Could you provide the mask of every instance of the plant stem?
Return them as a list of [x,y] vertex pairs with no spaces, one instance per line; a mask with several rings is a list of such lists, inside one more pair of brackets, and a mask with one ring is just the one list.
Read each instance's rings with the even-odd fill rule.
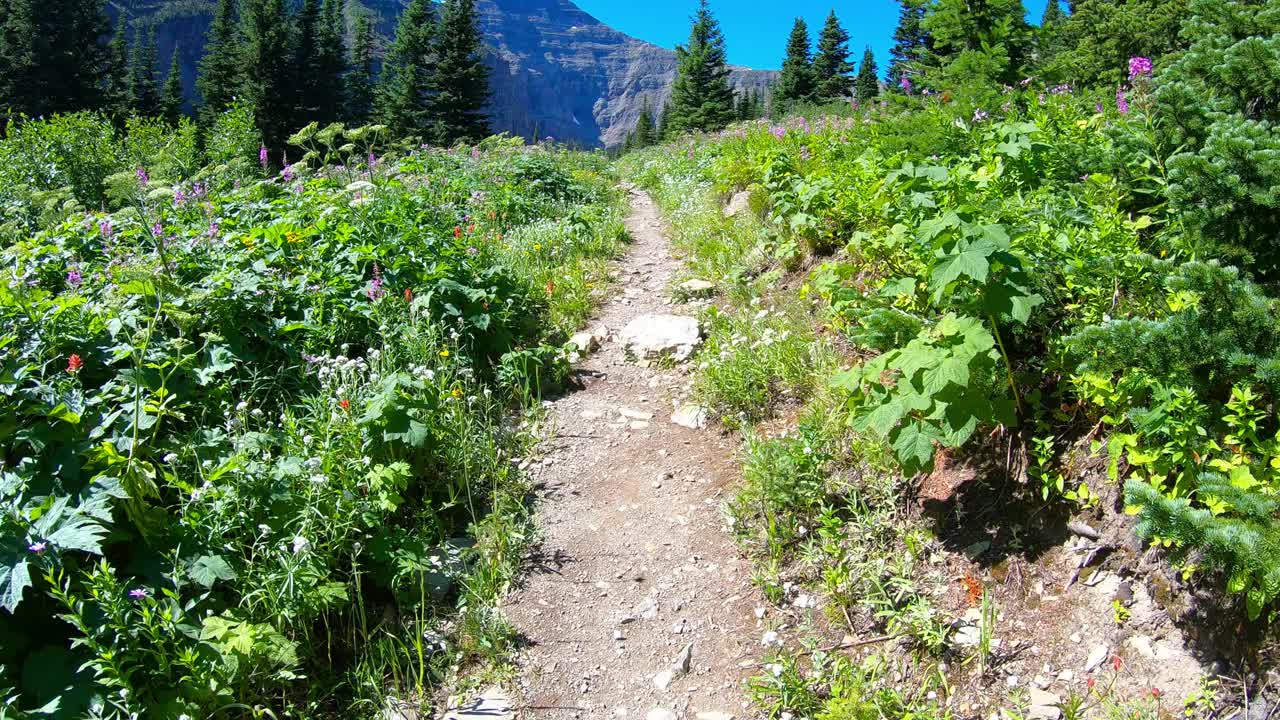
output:
[[1010,360],[994,317],[993,315],[989,315],[988,319],[991,325],[995,339],[1006,367],[1007,377],[1013,396],[1018,416],[1021,417],[1023,413],[1020,397]]

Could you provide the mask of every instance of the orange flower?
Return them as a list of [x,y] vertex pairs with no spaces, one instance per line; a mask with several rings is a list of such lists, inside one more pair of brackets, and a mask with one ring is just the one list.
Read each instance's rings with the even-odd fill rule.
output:
[[344,411],[349,411],[350,407],[350,403],[348,399],[344,398],[340,400],[339,405]]
[[1159,688],[1153,687],[1150,692],[1153,698],[1158,699],[1162,696],[1162,692]]
[[1113,655],[1111,660],[1114,671],[1119,671],[1123,665],[1123,661],[1119,655]]
[[84,366],[81,357],[77,354],[70,355],[66,371],[70,374],[76,374]]
[[460,226],[455,226],[454,230],[454,234],[455,238],[461,238],[462,232],[462,230]]
[[555,290],[556,286],[553,280],[549,280],[546,285],[546,293],[549,297],[553,295]]
[[404,298],[406,302],[412,302],[413,298],[413,292],[411,288],[406,288],[404,292]]

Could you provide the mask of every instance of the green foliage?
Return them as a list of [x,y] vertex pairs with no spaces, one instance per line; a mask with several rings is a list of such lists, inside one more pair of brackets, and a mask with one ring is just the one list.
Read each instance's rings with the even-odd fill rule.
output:
[[904,77],[914,76],[920,72],[932,42],[928,31],[923,23],[929,4],[926,0],[897,0],[900,6],[899,19],[893,36],[894,44],[890,50],[891,60],[888,75],[890,87],[899,88]]
[[1128,59],[1139,56],[1159,60],[1186,46],[1178,34],[1183,22],[1188,16],[1188,0],[1075,0],[1070,17],[1056,21],[1050,31],[1040,30],[1041,51],[1040,70],[1051,81],[1077,84],[1081,86],[1100,85],[1114,87],[1128,82]]
[[671,132],[700,130],[704,131],[719,130],[734,120],[733,92],[730,86],[724,39],[718,23],[712,15],[706,0],[700,0],[700,5],[695,14],[688,42],[677,47],[677,68],[670,101],[662,116],[670,126],[662,133],[667,138]]
[[1011,85],[1022,78],[1021,71],[1030,54],[1032,34],[1025,20],[1025,8],[1020,0],[985,0],[980,3],[971,3],[966,0],[937,0],[920,23],[930,39],[930,63],[940,86],[954,87],[966,84],[990,87],[999,84]]
[[160,102],[160,116],[170,124],[176,126],[181,118],[184,101],[180,66],[179,61],[178,48],[175,47]]
[[158,62],[156,44],[156,36],[154,27],[148,31],[145,39],[134,43],[132,56],[130,62],[130,95],[132,102],[132,112],[145,117],[160,115],[162,108],[162,101],[156,74],[156,66]]
[[372,21],[368,13],[360,13],[356,20],[350,62],[351,70],[346,78],[345,96],[347,103],[346,116],[353,124],[361,124],[368,120],[374,108],[374,62],[375,40]]
[[111,31],[104,0],[5,0],[0,6],[0,106],[5,114],[38,116],[100,108],[102,101],[102,90],[108,66],[108,49],[105,42]]
[[290,59],[290,29],[283,0],[243,0],[240,10],[241,34],[244,38],[239,58],[242,69],[240,95],[255,108],[255,121],[268,148],[280,148],[293,125]]
[[[0,484],[0,629],[7,639],[3,685],[16,687],[11,707],[27,709],[58,703],[61,712],[109,718],[211,716],[232,705],[257,706],[276,716],[347,717],[383,703],[388,692],[426,695],[449,668],[511,649],[510,629],[491,608],[510,583],[528,531],[522,481],[510,459],[529,450],[519,415],[566,375],[563,335],[592,312],[623,234],[612,180],[602,159],[492,139],[468,152],[385,153],[377,144],[387,129],[311,125],[287,139],[306,153],[281,176],[262,179],[252,110],[239,104],[214,117],[207,150],[216,165],[199,168],[194,125],[133,120],[117,142],[106,119],[84,114],[22,124],[0,147],[14,161],[64,146],[68,163],[111,160],[111,167],[64,165],[58,172],[83,172],[116,211],[78,212],[38,230],[21,229],[0,253],[6,272],[25,279],[0,290],[0,443],[7,460]],[[422,638],[400,646],[386,646],[385,637]],[[43,669],[10,676],[8,667]]]
[[212,118],[230,106],[236,96],[241,85],[241,62],[242,51],[237,30],[236,0],[219,0],[205,43],[205,53],[200,62],[197,80],[197,88],[203,100],[202,111],[205,123],[212,122]]
[[880,84],[876,62],[873,51],[868,47],[865,52],[856,80],[857,97],[860,102],[870,102],[880,94]]

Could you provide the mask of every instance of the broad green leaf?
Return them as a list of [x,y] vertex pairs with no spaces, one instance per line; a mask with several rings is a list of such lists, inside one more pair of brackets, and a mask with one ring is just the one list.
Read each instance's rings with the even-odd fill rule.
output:
[[934,448],[933,439],[922,431],[921,426],[917,423],[908,423],[902,427],[892,442],[896,456],[906,472],[913,475],[918,472],[931,466],[934,455]]
[[188,566],[188,574],[194,582],[206,588],[211,588],[218,580],[229,581],[235,579],[236,573],[221,555],[206,555],[198,558]]
[[886,436],[893,430],[905,415],[908,409],[896,399],[889,398],[870,412],[858,418],[853,425],[856,430],[871,430]]
[[954,282],[965,276],[969,277],[979,283],[985,283],[989,274],[990,266],[989,258],[995,250],[994,246],[986,242],[979,241],[942,258],[933,268],[930,284],[934,291],[934,302],[940,301],[945,290]]
[[0,606],[12,613],[21,601],[24,590],[32,585],[27,558],[18,558],[12,565],[0,564]]

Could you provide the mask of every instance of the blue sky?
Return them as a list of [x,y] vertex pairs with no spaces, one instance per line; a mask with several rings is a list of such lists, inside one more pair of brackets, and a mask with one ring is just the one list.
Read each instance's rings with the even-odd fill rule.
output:
[[[787,37],[795,17],[804,17],[815,40],[827,15],[833,8],[852,38],[850,44],[855,60],[860,60],[865,46],[869,45],[874,49],[882,74],[887,66],[891,38],[898,17],[898,4],[892,0],[790,0],[783,2],[763,2],[759,0],[711,0],[712,9],[719,20],[725,35],[730,63],[764,69],[776,69],[780,67]],[[575,0],[576,4],[600,20],[635,37],[669,48],[688,40],[689,19],[696,7],[698,0]],[[1048,0],[1024,0],[1030,21],[1038,22]]]

